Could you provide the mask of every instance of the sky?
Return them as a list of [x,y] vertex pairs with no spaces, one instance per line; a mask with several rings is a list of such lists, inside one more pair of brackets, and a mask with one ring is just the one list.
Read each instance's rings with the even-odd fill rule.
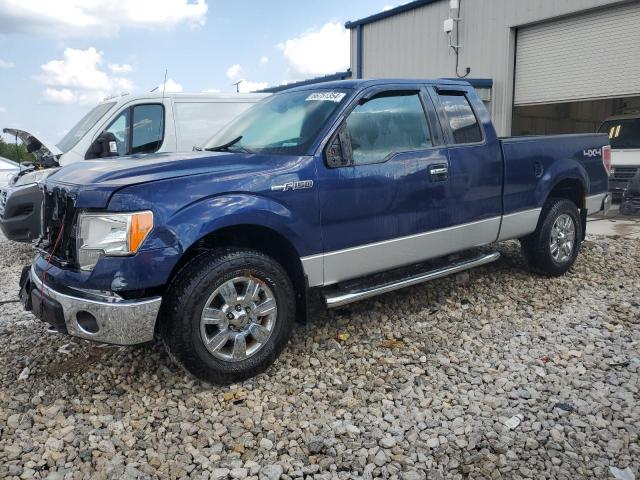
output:
[[0,128],[20,127],[55,143],[90,109],[106,96],[148,91],[162,84],[167,69],[166,91],[199,92],[208,91],[235,92],[233,83],[242,80],[240,87],[247,91],[346,70],[349,66],[349,35],[343,24],[398,5],[387,0],[332,0],[314,1],[272,0],[268,2],[243,0],[225,1],[195,0],[0,0]]

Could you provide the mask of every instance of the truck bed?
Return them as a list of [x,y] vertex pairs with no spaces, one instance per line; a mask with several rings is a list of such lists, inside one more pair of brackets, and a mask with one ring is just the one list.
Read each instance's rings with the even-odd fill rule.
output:
[[505,215],[530,208],[542,206],[548,192],[553,186],[549,184],[556,177],[555,173],[569,169],[572,178],[587,180],[586,196],[602,193],[608,191],[608,176],[603,166],[601,154],[595,154],[594,150],[598,150],[609,143],[607,134],[567,134],[567,135],[523,136],[499,137],[504,160],[504,187],[503,210]]

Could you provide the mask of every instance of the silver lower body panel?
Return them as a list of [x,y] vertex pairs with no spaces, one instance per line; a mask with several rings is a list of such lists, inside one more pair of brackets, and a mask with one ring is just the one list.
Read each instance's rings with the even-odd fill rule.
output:
[[500,229],[501,216],[422,233],[301,258],[302,264],[310,287],[331,285],[355,278],[444,256],[450,254],[490,244],[496,240]]

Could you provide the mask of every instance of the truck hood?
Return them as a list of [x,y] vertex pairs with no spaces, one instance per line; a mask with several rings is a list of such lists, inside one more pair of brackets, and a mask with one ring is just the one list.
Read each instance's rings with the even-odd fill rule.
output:
[[57,158],[64,153],[54,145],[52,142],[48,141],[41,136],[36,136],[25,130],[17,128],[3,128],[4,133],[14,137],[18,137],[26,146],[34,140],[38,141],[42,146],[37,150],[33,152],[38,158],[49,157]]
[[245,176],[268,172],[300,157],[292,157],[252,154],[217,152],[196,152],[194,153],[165,153],[149,155],[135,155],[120,159],[100,160],[88,160],[71,164],[62,168],[47,178],[44,187],[48,191],[60,189],[75,198],[77,206],[85,208],[104,208],[113,192],[129,186],[187,176],[206,174],[214,178],[240,175]]

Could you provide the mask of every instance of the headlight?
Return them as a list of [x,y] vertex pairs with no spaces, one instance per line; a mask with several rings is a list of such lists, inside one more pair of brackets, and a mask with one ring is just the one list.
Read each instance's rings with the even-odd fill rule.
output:
[[35,170],[18,177],[13,185],[16,186],[21,186],[36,183],[44,179],[56,171],[58,169],[45,169],[41,170]]
[[80,268],[84,270],[92,270],[102,255],[111,256],[124,256],[136,253],[142,243],[153,227],[153,213],[149,211],[132,213],[80,213],[78,223],[77,246],[78,260]]

